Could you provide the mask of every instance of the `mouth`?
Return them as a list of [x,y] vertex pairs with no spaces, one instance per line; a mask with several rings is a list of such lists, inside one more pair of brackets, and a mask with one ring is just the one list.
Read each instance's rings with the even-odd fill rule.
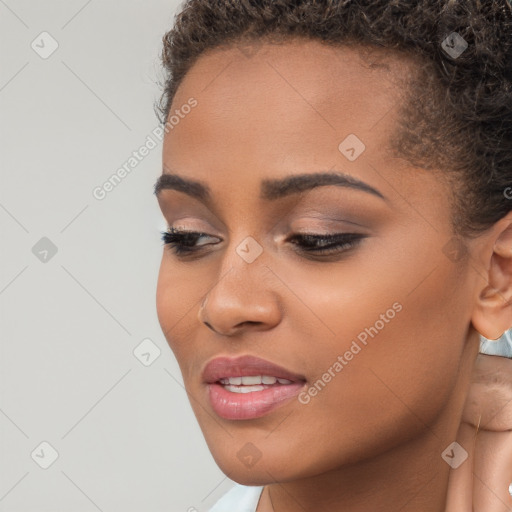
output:
[[235,358],[222,357],[214,359],[207,364],[203,372],[203,381],[207,384],[208,398],[213,409],[220,417],[231,420],[254,419],[265,415],[287,402],[298,394],[306,383],[305,377],[268,361],[252,356],[247,355]]

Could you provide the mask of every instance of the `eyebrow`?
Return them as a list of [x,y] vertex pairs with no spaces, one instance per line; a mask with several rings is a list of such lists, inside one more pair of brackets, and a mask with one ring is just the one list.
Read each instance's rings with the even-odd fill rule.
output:
[[[387,199],[381,192],[368,184],[348,174],[337,172],[326,171],[320,172],[299,174],[277,179],[262,179],[260,198],[266,200],[274,200],[315,188],[315,187],[333,185],[357,190],[369,193],[385,200]],[[182,192],[203,202],[211,202],[212,198],[211,189],[206,183],[171,173],[164,173],[157,180],[154,186],[154,194],[158,196],[162,190],[170,189]]]

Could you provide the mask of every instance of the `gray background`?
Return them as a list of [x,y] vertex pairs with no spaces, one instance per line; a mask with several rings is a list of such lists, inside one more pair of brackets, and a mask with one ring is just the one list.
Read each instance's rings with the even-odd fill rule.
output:
[[[172,0],[68,0],[64,1],[0,0],[0,238],[0,512],[204,511],[232,486],[211,457],[183,388],[179,368],[158,325],[155,304],[155,289],[162,247],[159,232],[165,225],[151,188],[161,171],[161,142],[101,201],[91,194],[141,147],[158,124],[152,105],[159,96],[159,54],[162,34],[170,27],[179,2]],[[133,351],[147,338],[140,352],[150,354],[137,358]],[[52,451],[47,442],[59,455],[47,469],[40,467],[52,462]],[[56,40],[59,48],[47,56]]]

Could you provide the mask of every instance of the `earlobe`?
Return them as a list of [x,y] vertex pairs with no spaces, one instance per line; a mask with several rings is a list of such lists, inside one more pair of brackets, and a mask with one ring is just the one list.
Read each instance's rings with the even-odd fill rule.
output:
[[498,221],[491,229],[488,243],[484,260],[486,264],[484,271],[481,275],[482,279],[482,284],[479,291],[472,317],[472,324],[479,333],[489,340],[496,340],[502,336],[504,332],[512,327],[512,211],[509,214]]

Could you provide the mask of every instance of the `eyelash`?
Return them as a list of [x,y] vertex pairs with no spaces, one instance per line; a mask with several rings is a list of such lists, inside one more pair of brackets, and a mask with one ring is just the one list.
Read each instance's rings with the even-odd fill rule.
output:
[[[296,244],[302,247],[301,252],[317,255],[328,255],[335,254],[347,251],[355,247],[366,235],[359,233],[336,233],[324,235],[300,234],[293,234],[286,241],[302,241],[302,243]],[[170,249],[178,256],[185,256],[192,253],[198,253],[201,249],[194,245],[201,237],[211,237],[207,233],[181,230],[175,228],[171,228],[167,231],[161,232],[161,238],[165,245]],[[317,244],[328,244],[321,247]]]

